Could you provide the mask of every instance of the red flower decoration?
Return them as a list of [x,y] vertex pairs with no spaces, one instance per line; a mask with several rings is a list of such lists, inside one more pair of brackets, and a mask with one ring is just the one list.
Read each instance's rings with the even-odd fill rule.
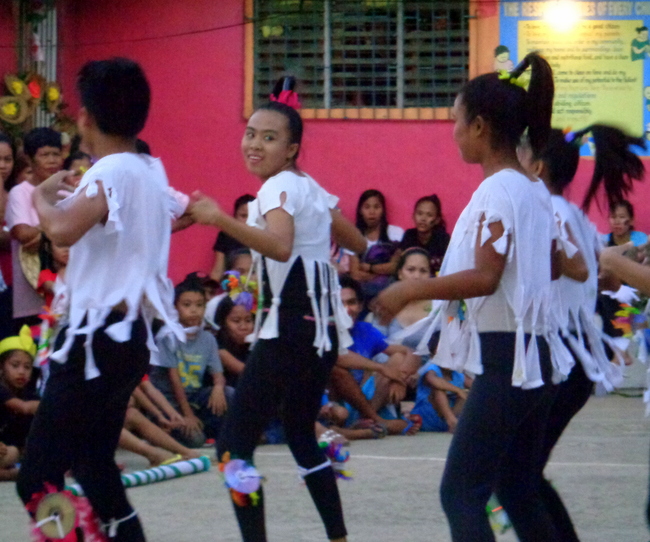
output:
[[41,96],[42,89],[40,84],[37,80],[33,80],[29,82],[27,86],[32,97],[38,100]]

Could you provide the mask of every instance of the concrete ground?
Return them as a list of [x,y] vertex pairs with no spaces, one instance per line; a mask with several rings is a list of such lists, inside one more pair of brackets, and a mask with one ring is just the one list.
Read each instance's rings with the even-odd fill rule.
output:
[[[564,498],[582,540],[592,542],[648,542],[650,535],[643,520],[648,482],[648,427],[641,399],[609,396],[602,398],[593,397],[571,424],[555,451],[547,473]],[[415,437],[390,437],[383,440],[354,442],[350,448],[352,458],[349,464],[356,477],[352,482],[339,482],[351,542],[446,542],[450,540],[445,517],[440,506],[437,492],[451,435],[445,434],[421,434]],[[129,490],[129,496],[143,519],[149,542],[240,541],[230,501],[214,466],[210,472]],[[299,482],[294,463],[285,445],[260,447],[257,456],[258,468],[266,476],[267,518],[270,541],[289,540],[295,542],[325,541],[324,531],[305,487]],[[26,516],[14,492],[13,484],[0,484],[0,542],[28,541]],[[145,468],[145,460],[121,451],[118,457],[131,469]],[[510,532],[497,538],[505,542],[512,542],[517,538]]]

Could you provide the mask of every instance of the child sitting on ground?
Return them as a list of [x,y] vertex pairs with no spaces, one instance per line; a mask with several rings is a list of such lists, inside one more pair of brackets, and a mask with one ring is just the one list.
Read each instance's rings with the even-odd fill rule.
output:
[[[226,412],[223,370],[215,338],[202,328],[206,302],[206,296],[199,279],[195,276],[189,276],[175,288],[175,305],[181,325],[185,328],[188,342],[182,343],[163,333],[157,340],[160,370],[151,370],[151,381],[166,397],[175,408],[179,409],[185,420],[185,426],[180,430],[172,430],[172,436],[188,447],[195,448],[203,446],[207,438],[215,439],[219,429],[221,416]],[[206,369],[212,376],[213,386],[202,385]]]
[[469,377],[459,372],[446,369],[429,362],[424,368],[425,371],[419,380],[416,397],[416,401],[411,413],[422,417],[422,431],[449,432],[453,434],[473,380]]
[[28,327],[24,325],[18,336],[8,337],[0,342],[0,480],[13,480],[17,478],[18,470],[14,467],[18,460],[18,451],[24,447],[33,417],[39,404],[39,399],[35,392],[30,386],[36,347]]

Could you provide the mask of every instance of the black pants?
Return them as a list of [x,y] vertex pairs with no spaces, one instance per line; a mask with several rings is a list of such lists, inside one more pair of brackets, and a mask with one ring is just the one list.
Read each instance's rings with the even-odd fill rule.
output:
[[540,494],[553,521],[559,536],[559,540],[563,542],[579,542],[578,538],[569,515],[559,495],[549,482],[543,476],[543,471],[549,459],[553,449],[571,420],[582,408],[588,400],[593,389],[593,383],[588,379],[580,362],[576,359],[576,363],[571,372],[568,379],[558,385],[556,395],[550,410],[543,445],[539,472],[540,480]]
[[[101,376],[85,381],[84,368],[86,359],[84,345],[86,335],[81,335],[76,338],[64,365],[50,360],[51,374],[28,437],[24,460],[19,471],[17,490],[24,503],[28,503],[34,494],[43,491],[45,481],[61,489],[64,485],[64,475],[70,468],[83,489],[97,515],[104,522],[127,517],[133,512],[126,495],[114,458],[130,395],[147,371],[149,353],[146,343],[147,334],[144,322],[140,319],[133,323],[131,340],[123,343],[114,342],[105,332],[105,328],[123,318],[122,314],[115,312],[109,315],[105,325],[94,333],[92,344],[95,361]],[[144,542],[144,535],[137,517],[119,525],[116,540],[123,542]],[[60,347],[65,335],[62,330],[57,340],[56,348]]]
[[543,387],[527,390],[511,386],[515,344],[515,333],[481,333],[481,349],[484,372],[475,379],[451,443],[440,490],[443,508],[449,520],[453,542],[483,542],[496,540],[484,510],[491,494],[494,490],[511,519],[520,541],[552,542],[558,540],[554,527],[539,494],[537,475],[545,426],[554,393],[554,387],[551,383],[552,370],[548,346],[543,339],[537,339],[544,383]]
[[[229,451],[232,458],[244,459],[251,462],[261,434],[272,418],[280,415],[289,448],[299,466],[309,470],[326,462],[326,456],[317,443],[314,426],[321,403],[322,395],[338,353],[335,327],[330,325],[331,350],[320,357],[312,345],[315,334],[315,323],[304,319],[303,314],[280,311],[280,337],[276,339],[259,340],[254,347],[239,380],[233,401],[226,415],[218,443],[218,457]],[[340,499],[333,469],[328,467],[306,476],[305,482],[324,523],[329,539],[346,536]],[[242,506],[234,505],[244,542],[266,542],[264,518],[263,491],[257,505]]]

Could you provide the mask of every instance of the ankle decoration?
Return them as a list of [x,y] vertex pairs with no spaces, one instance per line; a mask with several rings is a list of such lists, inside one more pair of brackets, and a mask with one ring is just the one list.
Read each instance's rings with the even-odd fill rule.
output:
[[225,486],[229,488],[232,500],[236,505],[241,507],[250,506],[257,506],[260,499],[260,495],[258,491],[264,478],[250,462],[242,459],[231,459],[229,451],[222,455],[222,460],[219,464],[219,471],[223,474]]
[[44,491],[33,495],[26,508],[33,518],[32,535],[33,542],[49,542],[53,539],[65,542],[77,542],[81,540],[88,542],[107,542],[107,539],[100,530],[99,521],[86,497],[78,497],[67,491],[58,491],[56,487],[46,482]]
[[350,455],[349,451],[342,452],[343,445],[335,443],[321,443],[320,446],[323,449],[331,464],[337,479],[351,480],[353,473],[345,468],[345,464],[350,459]]
[[132,513],[125,517],[118,519],[113,518],[109,522],[102,524],[101,528],[103,532],[107,533],[108,538],[109,540],[115,538],[120,524],[127,521],[137,517],[137,512],[134,510]]

